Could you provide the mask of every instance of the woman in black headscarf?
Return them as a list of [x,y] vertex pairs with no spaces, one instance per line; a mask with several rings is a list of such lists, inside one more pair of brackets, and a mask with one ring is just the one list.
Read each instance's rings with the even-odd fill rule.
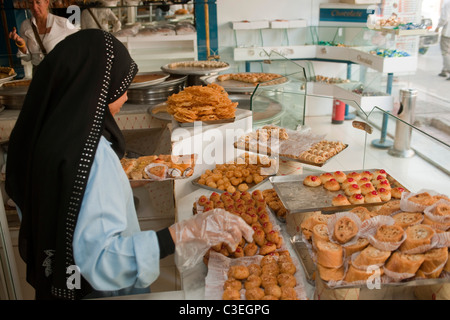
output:
[[[140,231],[133,202],[132,190],[119,162],[125,151],[124,138],[113,117],[127,99],[127,89],[137,72],[137,67],[124,46],[109,33],[94,29],[78,31],[58,44],[41,64],[31,83],[20,114],[10,138],[6,171],[6,191],[16,204],[21,216],[21,225],[19,235],[19,252],[27,266],[27,281],[36,289],[36,299],[79,299],[94,291],[107,291],[109,295],[138,292],[134,289],[147,288],[159,275],[159,259],[176,251],[181,260],[192,266],[192,253],[203,254],[210,245],[224,241],[233,246],[244,236],[250,240],[252,232],[242,219],[228,213],[200,215],[159,231]],[[70,276],[78,269],[81,273],[81,282],[70,283]],[[192,240],[195,245],[184,246]]]

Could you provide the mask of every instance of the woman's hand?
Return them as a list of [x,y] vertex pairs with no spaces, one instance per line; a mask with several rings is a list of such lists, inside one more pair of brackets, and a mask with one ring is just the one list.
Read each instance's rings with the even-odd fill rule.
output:
[[26,44],[25,40],[18,35],[15,27],[13,27],[13,32],[12,30],[9,34],[9,38],[13,40],[21,52],[22,51],[24,54],[26,51]]

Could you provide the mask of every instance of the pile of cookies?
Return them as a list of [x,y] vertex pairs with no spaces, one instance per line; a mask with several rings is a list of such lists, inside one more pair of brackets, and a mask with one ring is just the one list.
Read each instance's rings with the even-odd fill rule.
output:
[[[340,152],[346,148],[346,145],[340,141],[333,141],[323,140],[313,145],[313,146],[306,151],[302,152],[298,158],[300,160],[317,164],[321,164],[324,163],[332,157],[336,155]],[[290,157],[290,155],[288,154],[282,156]]]
[[237,191],[243,192],[260,183],[268,176],[276,173],[276,160],[272,159],[268,157],[245,153],[232,162],[225,164],[217,164],[213,170],[205,170],[196,183],[207,186],[222,191],[226,191],[230,193]]
[[251,84],[255,86],[261,83],[270,82],[267,84],[273,85],[281,83],[286,82],[286,78],[279,74],[269,73],[231,73],[227,74],[218,75],[217,79],[219,82],[231,80],[247,83]]
[[[448,259],[450,243],[450,233],[445,231],[450,230],[450,198],[444,195],[432,195],[427,192],[422,192],[403,199],[386,203],[376,210],[370,211],[364,207],[357,207],[347,212],[340,212],[326,216],[320,212],[315,212],[304,220],[301,225],[303,239],[310,249],[311,256],[316,264],[316,269],[321,279],[337,286],[353,283],[362,284],[372,276],[380,276],[385,283],[421,279],[433,279],[450,275],[450,263]],[[429,205],[418,211],[409,211],[415,207],[417,199]]]
[[271,189],[267,189],[262,191],[263,196],[266,202],[269,207],[279,218],[284,219],[286,218],[287,210],[284,206],[275,190],[273,188]]
[[241,292],[246,300],[298,300],[297,290],[296,292],[297,281],[294,275],[296,272],[296,267],[288,251],[281,251],[278,256],[274,256],[270,255],[262,257],[259,264],[253,263],[248,265],[242,264],[231,265],[227,273],[227,279],[222,287],[224,291],[222,297],[225,300],[241,300]]
[[170,63],[167,67],[171,69],[184,68],[224,68],[229,66],[229,64],[225,62],[219,61],[211,61],[207,60],[209,61],[187,61]]
[[344,191],[332,199],[333,206],[358,205],[366,203],[379,203],[386,202],[392,199],[400,199],[402,194],[405,190],[403,187],[392,187],[387,173],[383,168],[372,172],[368,171],[343,173],[343,171],[327,172],[317,175],[307,175],[303,181],[304,185],[310,187],[322,187],[330,191]]
[[167,112],[172,115],[175,120],[181,123],[188,123],[196,121],[213,121],[218,120],[231,119],[235,117],[235,113],[238,103],[231,101],[223,87],[215,84],[210,84],[206,86],[190,86],[179,92],[170,96],[169,97],[166,102],[167,106]]
[[[243,237],[236,249],[230,248],[224,244],[215,245],[210,249],[229,257],[237,258],[245,256],[264,255],[270,254],[281,248],[284,242],[277,225],[273,222],[267,209],[265,200],[260,190],[256,190],[251,193],[238,191],[232,193],[225,192],[221,194],[214,192],[208,197],[203,195],[194,203],[194,214],[200,211],[204,212],[217,208],[221,208],[244,219],[254,230],[253,241],[248,243]],[[208,253],[204,260],[206,264],[208,260]]]

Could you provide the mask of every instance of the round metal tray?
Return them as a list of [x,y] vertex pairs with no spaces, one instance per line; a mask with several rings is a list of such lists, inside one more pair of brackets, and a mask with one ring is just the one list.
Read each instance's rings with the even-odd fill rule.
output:
[[166,101],[169,96],[182,90],[183,90],[186,84],[187,75],[170,75],[165,81],[159,84],[141,88],[130,88],[128,91],[128,102],[136,104],[155,104]]

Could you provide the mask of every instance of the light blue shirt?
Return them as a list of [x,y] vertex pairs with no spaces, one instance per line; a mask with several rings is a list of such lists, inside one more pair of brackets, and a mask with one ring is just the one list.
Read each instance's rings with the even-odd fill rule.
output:
[[159,277],[160,253],[157,237],[155,231],[140,231],[139,225],[133,199],[133,193],[126,175],[117,156],[106,139],[102,137],[99,144],[91,170],[73,238],[73,250],[75,262],[80,269],[81,273],[94,289],[102,291],[112,291],[130,287],[139,288],[146,288]]

